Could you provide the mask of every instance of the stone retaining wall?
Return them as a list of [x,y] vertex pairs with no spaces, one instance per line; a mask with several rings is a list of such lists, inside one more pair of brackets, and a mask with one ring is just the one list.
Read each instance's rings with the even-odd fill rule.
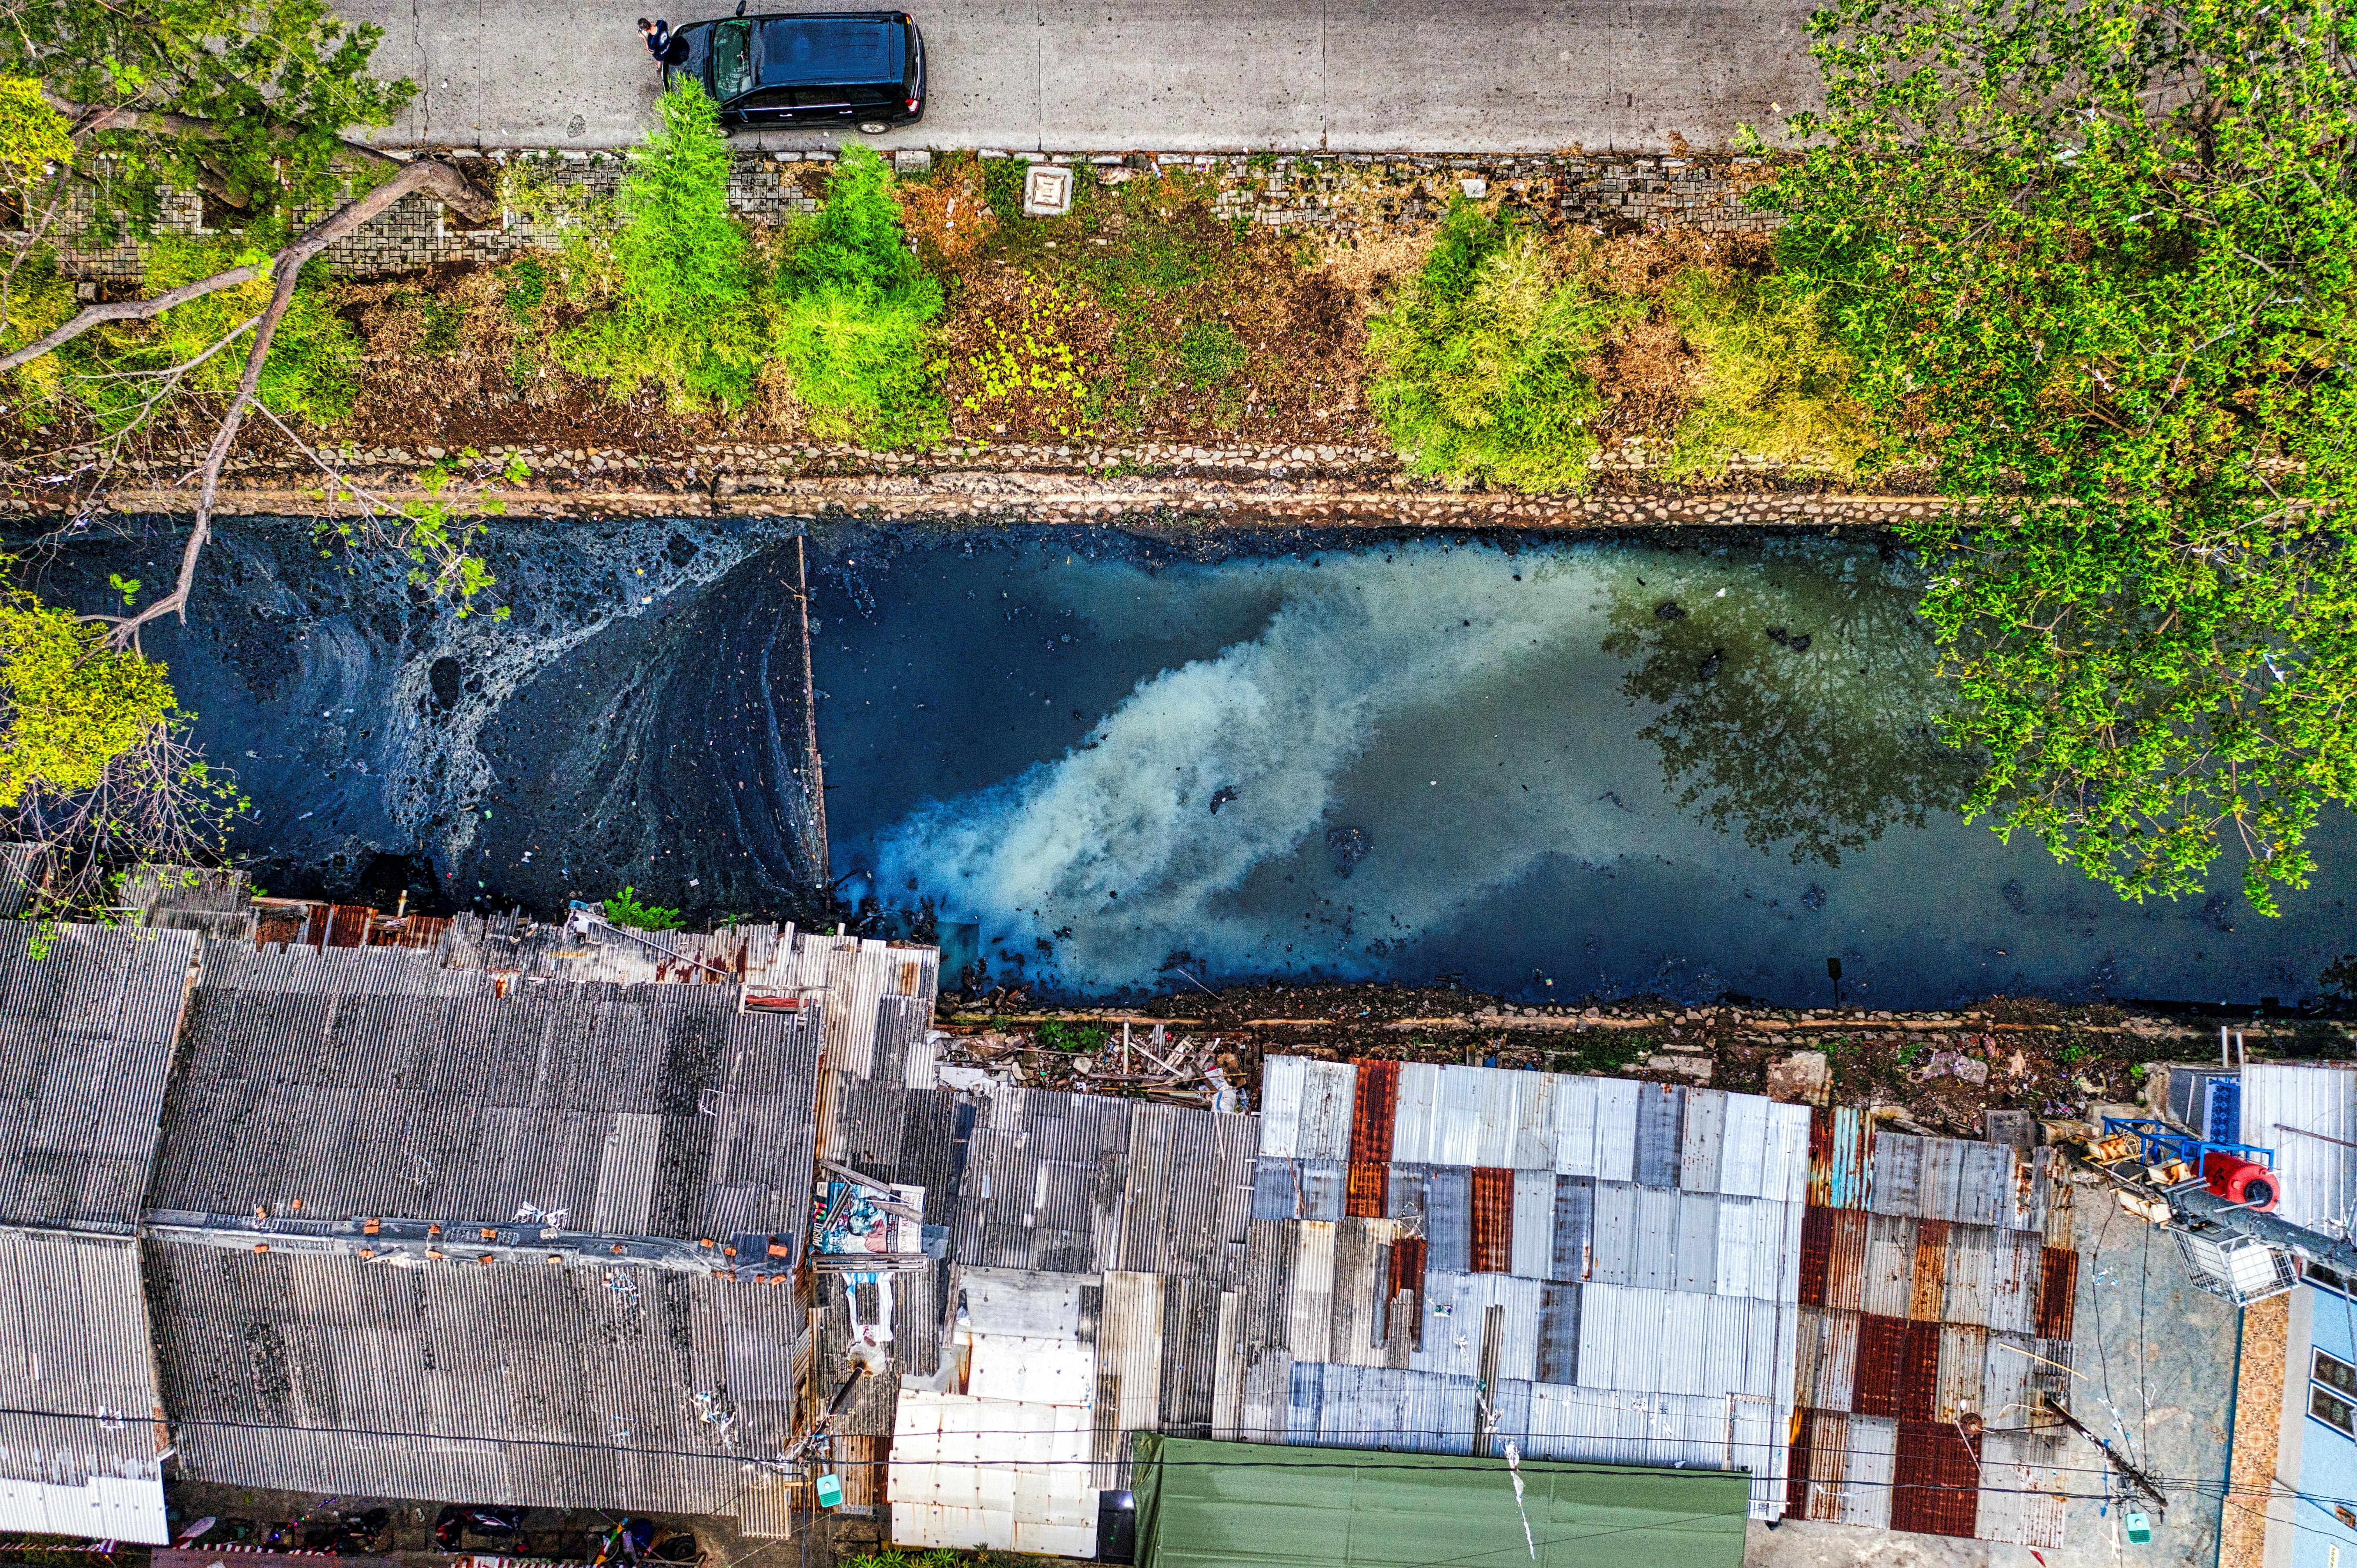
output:
[[[1336,240],[1372,231],[1419,228],[1439,218],[1455,196],[1499,197],[1554,221],[1616,233],[1679,226],[1720,232],[1765,231],[1773,220],[1743,208],[1743,191],[1767,172],[1763,160],[1731,156],[1383,156],[1365,155],[1168,155],[1097,152],[997,154],[984,155],[1089,166],[1102,179],[1181,169],[1218,181],[1215,209],[1222,218],[1313,231]],[[456,159],[484,189],[499,189],[509,170],[521,170],[576,214],[506,209],[491,225],[468,226],[429,197],[413,195],[327,252],[330,265],[349,278],[379,277],[453,263],[496,263],[528,247],[554,248],[580,209],[613,194],[628,166],[619,154],[551,153]],[[732,209],[754,221],[774,222],[816,209],[830,152],[737,154],[729,191]],[[80,194],[56,227],[68,240],[62,264],[88,297],[135,291],[144,270],[141,249],[130,243],[76,248],[70,237],[87,231],[91,203]],[[168,233],[208,235],[206,204],[195,195],[167,192],[159,228]],[[932,155],[904,149],[895,160],[910,173],[929,167]]]

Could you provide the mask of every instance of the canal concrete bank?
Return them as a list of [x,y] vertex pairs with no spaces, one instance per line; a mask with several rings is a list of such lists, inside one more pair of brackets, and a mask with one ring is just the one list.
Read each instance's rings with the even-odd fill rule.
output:
[[[461,514],[545,519],[581,517],[756,517],[1089,524],[1189,518],[1256,527],[1405,526],[1571,529],[1675,526],[1891,526],[1949,503],[1924,493],[1838,493],[1781,482],[1764,470],[1728,488],[1679,489],[1645,483],[1638,471],[1602,471],[1593,490],[1549,494],[1456,489],[1404,472],[1395,452],[1349,446],[1142,445],[1131,447],[945,445],[920,453],[875,453],[849,447],[720,443],[649,459],[625,448],[494,447],[484,454],[371,447],[328,454],[328,468],[307,461],[250,466],[224,476],[219,514],[305,516],[351,510],[355,503],[393,508],[435,501]],[[196,494],[185,473],[159,465],[127,479],[110,498],[113,510],[130,514],[188,515]],[[77,510],[71,495],[27,497],[37,515],[69,516]],[[500,470],[520,459],[524,477],[511,481]]]

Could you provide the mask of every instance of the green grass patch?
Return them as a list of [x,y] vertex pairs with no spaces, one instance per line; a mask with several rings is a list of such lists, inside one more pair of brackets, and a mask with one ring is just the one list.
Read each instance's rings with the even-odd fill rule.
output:
[[1392,306],[1370,323],[1369,354],[1382,370],[1369,385],[1369,400],[1415,471],[1458,479],[1500,482],[1532,490],[1580,489],[1598,443],[1587,426],[1604,410],[1603,398],[1583,364],[1631,313],[1631,303],[1609,296],[1583,277],[1566,275],[1537,234],[1462,200],[1455,204],[1425,265],[1404,285]]
[[1779,275],[1738,274],[1718,282],[1697,269],[1680,276],[1664,298],[1672,319],[1702,360],[1700,398],[1679,424],[1669,468],[1673,478],[1698,478],[1720,471],[1738,454],[1750,454],[1850,480],[1871,443],[1863,411],[1847,393],[1857,368],[1821,318],[1817,297]]
[[928,338],[944,306],[941,282],[926,274],[907,242],[890,167],[871,149],[851,145],[831,170],[827,198],[819,213],[796,221],[789,233],[768,298],[771,346],[817,430],[873,445],[902,445],[933,439],[947,429],[942,400],[928,371]]
[[617,204],[623,221],[602,253],[587,241],[576,243],[575,254],[593,274],[587,289],[603,307],[564,338],[560,352],[570,368],[607,379],[613,396],[625,400],[648,381],[661,386],[673,407],[684,411],[716,403],[726,408],[748,400],[766,349],[755,292],[757,277],[748,240],[729,213],[726,192],[731,159],[710,99],[691,81],[673,90],[659,102],[662,123],[645,145],[636,149]]
[[1049,1021],[1039,1025],[1034,1035],[1034,1043],[1039,1047],[1068,1054],[1094,1052],[1103,1046],[1109,1036],[1109,1031],[1103,1026],[1059,1021]]

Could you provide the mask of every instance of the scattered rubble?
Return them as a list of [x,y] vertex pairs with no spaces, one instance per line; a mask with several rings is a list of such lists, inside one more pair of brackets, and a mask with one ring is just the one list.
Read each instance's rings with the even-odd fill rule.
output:
[[[2138,1100],[2146,1062],[2199,1058],[2215,1049],[2216,1022],[2129,1012],[2113,1004],[2066,1004],[1996,996],[1963,1009],[1910,1014],[1862,1008],[1776,1009],[1730,1004],[1689,1007],[1644,999],[1609,1004],[1518,1005],[1463,990],[1434,987],[1273,984],[1163,995],[1136,1007],[1046,1011],[1006,991],[979,1002],[943,998],[938,1015],[944,1073],[983,1073],[1032,1087],[1082,1089],[1205,1107],[1242,1089],[1241,1109],[1254,1109],[1263,1054],[1470,1064],[1688,1082],[1807,1103],[1869,1103],[1895,1129],[1950,1136],[1986,1136],[1990,1115],[2081,1116],[2092,1101]],[[2237,1024],[2254,1055],[2351,1055],[2350,1021],[2281,1018]]]

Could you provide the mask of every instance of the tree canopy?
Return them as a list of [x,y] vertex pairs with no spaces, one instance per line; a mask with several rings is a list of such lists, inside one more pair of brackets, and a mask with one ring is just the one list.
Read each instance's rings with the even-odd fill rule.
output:
[[1849,387],[1872,425],[1868,467],[1926,462],[1955,505],[1908,527],[1934,574],[1923,605],[1964,699],[1949,734],[1988,759],[1966,808],[2007,833],[2020,829],[2131,898],[2201,888],[2222,853],[2237,857],[2251,902],[2272,913],[2278,886],[2304,886],[2314,865],[2304,841],[2324,805],[2357,797],[2357,557],[2348,507],[2357,478],[2350,358],[2357,302],[2357,80],[2351,68],[2357,18],[2335,1],[1843,0],[1811,21],[1826,103],[1789,124],[1805,148],[1760,197],[1786,220],[1776,248],[1784,287],[1807,297],[1856,366]]

